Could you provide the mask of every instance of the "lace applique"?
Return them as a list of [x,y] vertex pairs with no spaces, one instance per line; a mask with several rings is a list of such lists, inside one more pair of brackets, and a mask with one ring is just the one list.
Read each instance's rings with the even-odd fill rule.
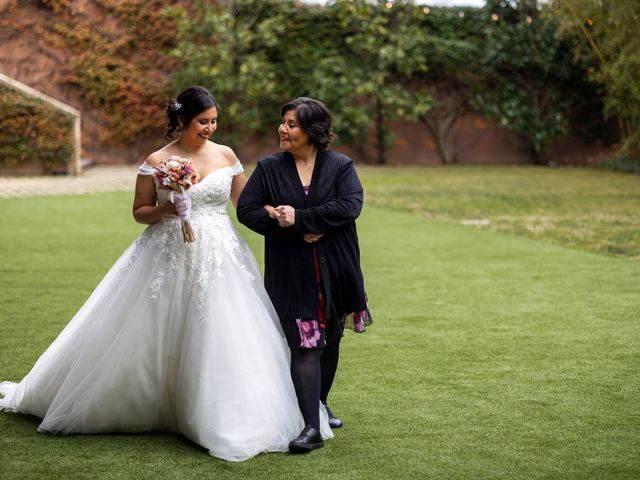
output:
[[164,286],[166,279],[171,277],[175,272],[179,263],[183,263],[188,268],[189,263],[185,257],[185,253],[191,244],[185,244],[182,237],[180,220],[176,219],[172,219],[168,218],[152,226],[150,230],[155,230],[154,239],[154,244],[156,249],[164,259],[166,263],[165,268],[157,273],[156,277],[150,284],[150,297],[152,301],[156,301],[161,294],[162,287]]
[[147,244],[149,240],[148,229],[138,237],[134,243],[134,247],[131,253],[129,260],[125,266],[121,268],[117,285],[119,286],[125,279],[129,272],[131,268],[135,263],[141,252]]
[[241,270],[248,280],[255,281],[255,277],[245,266],[247,258],[239,258],[244,253],[234,228],[226,212],[218,216],[217,220],[205,222],[198,227],[198,236],[205,236],[210,239],[215,239],[207,250],[205,255],[199,258],[199,264],[195,271],[195,281],[198,285],[199,293],[197,297],[196,309],[202,321],[205,319],[205,308],[207,301],[207,293],[214,280],[225,278],[221,266],[226,261],[231,261],[235,267]]
[[[149,285],[151,301],[156,301],[163,294],[163,290],[180,266],[185,270],[180,288],[197,290],[196,308],[202,320],[205,320],[207,296],[213,281],[224,276],[222,266],[226,261],[230,261],[247,276],[248,280],[255,281],[254,277],[244,264],[248,261],[241,247],[240,240],[226,211],[234,171],[243,167],[238,162],[234,166],[224,167],[213,172],[191,188],[192,208],[190,220],[196,234],[196,240],[193,244],[183,243],[180,223],[177,218],[167,218],[148,228],[153,239],[153,245],[164,260],[164,268],[159,271]],[[163,197],[166,192],[157,188],[159,202],[166,201]]]

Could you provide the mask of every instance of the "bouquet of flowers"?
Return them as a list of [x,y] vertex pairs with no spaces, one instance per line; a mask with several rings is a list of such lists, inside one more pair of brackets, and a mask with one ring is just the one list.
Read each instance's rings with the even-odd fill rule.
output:
[[195,236],[191,224],[189,223],[190,201],[190,196],[187,190],[198,181],[199,176],[190,160],[173,155],[167,159],[160,162],[155,171],[155,175],[161,187],[170,190],[170,200],[173,204],[177,199],[184,205],[186,205],[186,213],[179,213],[182,224],[183,238],[185,242],[191,242],[195,241]]

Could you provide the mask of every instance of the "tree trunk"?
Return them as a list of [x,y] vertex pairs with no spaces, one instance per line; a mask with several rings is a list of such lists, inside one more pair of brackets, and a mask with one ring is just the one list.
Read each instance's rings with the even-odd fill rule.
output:
[[457,116],[444,112],[439,114],[433,114],[423,119],[429,130],[436,140],[436,146],[441,158],[442,164],[452,164],[457,163],[457,154],[455,148],[455,128],[458,120]]
[[436,140],[436,145],[443,164],[453,164],[457,163],[457,154],[455,146],[455,140],[456,128],[460,119],[467,111],[465,102],[458,94],[434,87],[435,106],[421,119],[425,124]]
[[386,154],[386,150],[387,148],[385,134],[384,117],[382,111],[382,104],[379,98],[377,98],[375,108],[376,141],[377,153],[377,165],[384,165],[387,163]]

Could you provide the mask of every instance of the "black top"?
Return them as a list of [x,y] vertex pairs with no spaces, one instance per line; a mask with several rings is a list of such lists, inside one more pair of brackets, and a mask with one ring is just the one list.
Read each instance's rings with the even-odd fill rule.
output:
[[[239,221],[254,231],[265,236],[265,286],[280,318],[295,318],[318,319],[318,290],[313,252],[315,247],[325,298],[325,317],[336,318],[352,312],[365,310],[366,304],[355,220],[361,212],[363,204],[363,190],[351,159],[343,154],[331,151],[318,151],[308,194],[306,195],[298,174],[293,156],[285,151],[265,157],[257,165],[238,201],[237,214]],[[295,224],[287,228],[280,227],[277,221],[269,217],[263,205],[289,205],[295,208]],[[320,240],[311,244],[303,241],[303,233],[324,233]]]

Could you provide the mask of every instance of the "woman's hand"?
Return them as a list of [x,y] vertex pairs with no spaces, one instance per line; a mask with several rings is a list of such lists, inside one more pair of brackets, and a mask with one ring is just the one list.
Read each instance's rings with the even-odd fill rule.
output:
[[312,243],[316,242],[322,238],[324,234],[320,233],[321,234],[317,234],[307,233],[303,235],[303,240],[308,243]]
[[277,218],[278,222],[281,227],[289,227],[295,224],[295,209],[287,204],[283,206],[279,206],[275,208],[277,214]]

